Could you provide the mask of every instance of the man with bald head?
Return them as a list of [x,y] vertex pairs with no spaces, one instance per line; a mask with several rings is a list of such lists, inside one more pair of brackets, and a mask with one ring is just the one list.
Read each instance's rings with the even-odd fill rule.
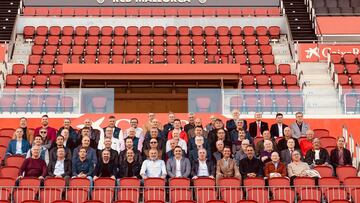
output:
[[278,151],[282,152],[281,151],[288,148],[287,145],[287,141],[291,138],[295,139],[294,140],[295,145],[295,149],[300,149],[300,146],[298,140],[295,138],[293,138],[291,129],[289,128],[291,127],[286,127],[284,130],[284,137],[279,141],[277,146],[278,150]]
[[270,132],[269,130],[265,130],[262,134],[263,139],[258,142],[255,147],[255,151],[257,156],[259,156],[262,151],[264,150],[264,141],[267,140],[271,141],[273,145],[273,150],[276,151],[277,151],[277,145],[275,141],[271,138],[272,136],[271,137]]
[[[99,143],[100,137],[100,130],[96,129],[95,130],[92,126],[92,120],[88,118],[84,120],[84,127],[79,132],[80,141],[81,141],[83,136],[88,136],[90,139],[90,147],[94,148],[92,149],[97,149]],[[82,132],[85,130],[87,132]]]
[[74,163],[78,157],[79,151],[81,149],[85,149],[86,151],[86,155],[87,159],[91,161],[95,167],[96,163],[97,165],[97,157],[95,149],[91,148],[90,145],[90,138],[88,136],[84,136],[82,139],[82,144],[76,148],[74,149],[73,153],[72,162]]

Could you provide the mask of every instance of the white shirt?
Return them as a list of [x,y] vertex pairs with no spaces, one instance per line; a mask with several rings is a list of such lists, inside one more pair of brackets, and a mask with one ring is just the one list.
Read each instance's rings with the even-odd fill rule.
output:
[[[180,146],[185,152],[186,154],[187,152],[187,145],[186,141],[180,138],[179,137],[178,146]],[[171,150],[170,141],[169,139],[166,143],[166,152],[172,151]]]
[[320,158],[320,150],[315,150],[315,160],[321,159]]
[[165,164],[166,163],[162,160],[156,159],[158,160],[152,160],[148,159],[144,161],[141,168],[140,173],[141,176],[145,175],[147,177],[157,177],[166,176],[167,174]]
[[181,159],[179,160],[175,159],[176,163],[176,175],[175,173],[176,177],[181,177],[182,176],[181,171]]
[[283,135],[282,124],[277,124],[278,126],[279,137],[283,137]]
[[[139,138],[138,145],[138,149],[141,153],[142,152],[143,144],[143,142],[145,138],[143,131],[143,129],[138,127],[135,130],[135,137]],[[123,140],[127,138],[129,133],[128,132],[130,128],[128,128],[124,133],[121,129],[120,135],[119,133],[119,138],[121,137]],[[125,142],[124,144],[120,146],[120,150],[123,151],[125,148]]]
[[198,176],[209,176],[208,168],[206,162],[207,161],[200,161],[199,159],[199,165]]
[[16,144],[16,150],[15,154],[23,154],[22,149],[22,141],[20,141],[18,140]]
[[[124,142],[123,138],[122,140],[112,137],[111,142],[112,140],[111,148],[115,150],[119,153],[120,153],[120,147]],[[99,150],[103,150],[105,147],[104,142],[104,138],[101,139],[101,137],[99,141],[98,148]]]
[[65,173],[64,168],[64,160],[57,160],[55,166],[54,175],[59,176],[60,176]]

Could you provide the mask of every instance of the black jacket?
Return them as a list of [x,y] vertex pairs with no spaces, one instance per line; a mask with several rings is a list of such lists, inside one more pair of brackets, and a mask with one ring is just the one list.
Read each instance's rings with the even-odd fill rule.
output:
[[[53,148],[49,151],[49,159],[50,163],[52,161],[56,161],[57,159],[57,149],[59,148],[55,147]],[[65,158],[71,160],[72,158],[72,154],[70,149],[66,147],[64,148],[65,150]]]
[[[119,166],[126,160],[126,155],[127,151],[126,147],[124,150],[120,152],[118,160]],[[142,163],[142,159],[141,152],[134,148],[133,147],[134,155],[134,159],[135,161],[140,163],[140,164]]]
[[[114,163],[115,163],[116,166],[118,163],[118,152],[116,150],[112,149],[110,149],[110,161]],[[102,151],[104,150],[100,150],[96,151],[98,152],[97,156],[98,160],[101,160],[102,158]]]
[[321,165],[325,163],[326,162],[330,164],[330,157],[326,149],[322,148],[320,148],[319,159],[317,160],[315,160],[315,151],[313,150],[312,149],[307,151],[305,158],[305,162],[309,164],[310,165],[314,164],[319,165]]
[[[336,148],[331,151],[330,160],[331,164],[334,168],[335,169],[338,165],[339,167],[339,159],[338,154],[339,150],[340,149]],[[352,165],[352,157],[350,151],[348,149],[344,148],[343,150],[344,160],[344,165]]]
[[[209,159],[207,159],[206,162],[208,170],[209,176],[211,176],[215,177],[215,166],[213,162]],[[198,160],[194,160],[191,166],[192,166],[191,172],[191,176],[193,177],[198,175],[199,165],[199,160],[197,159]]]
[[[271,124],[270,133],[272,138],[277,137],[279,137],[279,133],[278,124],[276,123],[272,125]],[[285,124],[282,124],[282,131],[284,136],[284,129],[289,126]]]
[[[71,177],[72,173],[72,168],[70,159],[65,159],[64,162],[64,172],[66,173],[62,174],[62,177],[68,176]],[[56,177],[55,176],[54,172],[56,163],[57,160],[53,161],[49,161],[48,168],[48,175],[52,177]]]
[[[233,119],[226,121],[226,127],[227,131],[231,132],[233,130],[237,128],[237,124],[235,123],[234,119]],[[245,120],[243,120],[243,128],[246,132],[247,130],[247,121]]]
[[[252,138],[253,136],[253,138],[256,137],[257,133],[257,128],[258,126],[256,122],[253,122],[249,124],[249,132]],[[269,130],[268,123],[261,121],[260,125],[261,125],[260,131],[262,135],[263,131],[268,130]]]
[[[129,177],[128,170],[129,165],[127,161],[125,160],[119,165],[119,169],[118,178],[120,178]],[[140,173],[141,168],[141,164],[137,161],[134,160],[132,168],[132,171],[133,175],[137,177],[137,178],[141,178]]]
[[[96,165],[94,172],[94,176],[102,177],[106,177],[104,176],[103,176],[102,172],[104,165],[103,161],[101,159]],[[117,171],[117,165],[113,162],[110,160],[108,164],[110,174],[115,176],[115,178],[118,172]]]

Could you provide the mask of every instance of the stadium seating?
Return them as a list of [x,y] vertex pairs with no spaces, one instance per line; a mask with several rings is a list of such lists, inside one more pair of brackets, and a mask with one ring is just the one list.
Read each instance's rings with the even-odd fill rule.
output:
[[312,0],[312,4],[316,14],[327,15],[333,16],[336,15],[355,15],[359,13],[360,9],[360,4],[358,1],[354,0]]
[[279,16],[281,12],[279,8],[272,7],[266,8],[178,8],[145,8],[107,8],[58,8],[36,7],[25,7],[23,10],[23,16],[52,16],[75,17],[144,17],[230,17],[253,16]]

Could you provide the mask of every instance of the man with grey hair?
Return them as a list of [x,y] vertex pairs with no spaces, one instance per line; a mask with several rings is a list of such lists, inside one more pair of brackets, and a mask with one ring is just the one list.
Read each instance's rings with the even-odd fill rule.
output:
[[[234,109],[232,112],[232,119],[231,119],[227,121],[226,122],[226,129],[230,132],[236,129],[238,124],[237,123],[240,119],[240,111],[238,109]],[[247,121],[245,120],[244,119],[241,128],[245,130],[247,130]]]
[[213,153],[213,156],[214,160],[218,161],[219,160],[222,158],[224,146],[224,142],[222,140],[218,140],[216,143],[216,147],[217,151]]
[[215,168],[214,164],[211,160],[207,158],[207,151],[203,148],[198,150],[198,157],[197,159],[193,161],[192,166],[191,174],[194,180],[200,177],[209,177],[213,179],[215,178]]
[[247,157],[246,152],[247,152],[246,148],[249,146],[251,146],[250,143],[250,141],[246,139],[242,141],[241,144],[241,149],[237,151],[236,152],[234,158],[237,161],[238,165],[241,159],[242,161],[242,159]]
[[255,121],[251,123],[250,122],[249,128],[249,132],[252,138],[253,137],[261,137],[263,132],[266,130],[269,130],[268,123],[262,121],[262,113],[260,112],[256,112],[254,116],[255,117]]
[[294,115],[296,116],[296,121],[290,125],[290,126],[292,130],[293,137],[298,139],[299,138],[302,136],[305,136],[307,130],[311,129],[309,124],[304,122],[303,118],[303,114],[302,112],[298,112]]
[[319,165],[332,166],[328,163],[330,163],[330,158],[329,154],[326,149],[322,148],[321,146],[320,139],[318,138],[314,138],[313,141],[313,147],[312,149],[307,151],[305,158],[305,162],[309,164],[310,168],[314,168],[314,167]]

